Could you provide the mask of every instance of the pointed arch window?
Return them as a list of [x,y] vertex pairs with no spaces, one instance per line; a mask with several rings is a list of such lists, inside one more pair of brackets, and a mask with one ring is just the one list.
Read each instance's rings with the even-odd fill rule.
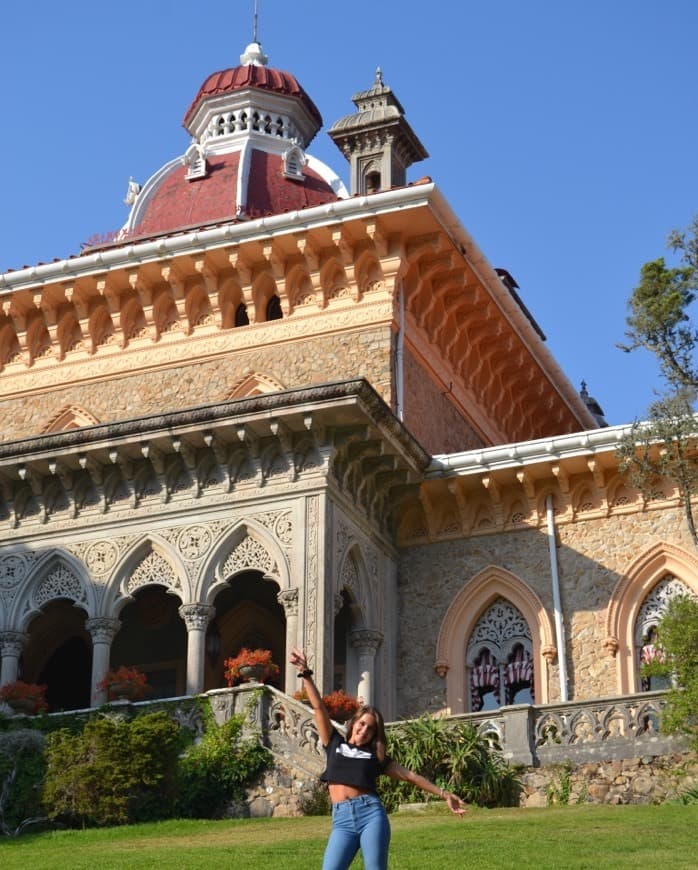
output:
[[266,320],[269,321],[277,319],[282,319],[282,309],[280,300],[278,296],[274,295],[268,301],[266,309]]
[[658,640],[657,627],[666,612],[671,599],[681,596],[695,597],[688,586],[671,574],[667,574],[656,584],[647,596],[639,610],[634,629],[635,649],[634,653],[638,668],[639,691],[651,691],[665,689],[671,685],[668,677],[655,675],[649,676],[642,675],[642,666],[663,658],[664,652]]
[[520,703],[532,703],[534,696],[534,676],[531,633],[528,624],[519,610],[504,598],[498,598],[483,613],[472,631],[466,650],[466,669],[470,707],[473,712],[495,709],[501,706]]
[[247,313],[246,307],[244,303],[240,303],[237,307],[235,313],[235,327],[249,325],[249,317]]

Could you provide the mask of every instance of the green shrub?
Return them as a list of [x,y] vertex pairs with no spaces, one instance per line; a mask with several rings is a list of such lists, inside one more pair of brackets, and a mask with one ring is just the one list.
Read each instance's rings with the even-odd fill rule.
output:
[[[516,772],[506,764],[499,752],[491,747],[489,741],[471,725],[425,715],[418,719],[407,721],[388,730],[388,755],[399,764],[424,776],[436,784],[459,795],[467,802],[489,807],[514,805],[518,800],[519,784]],[[411,784],[382,777],[379,781],[379,792],[389,811],[395,810],[400,803],[423,802],[430,799],[428,794]]]
[[200,741],[189,748],[180,760],[178,772],[179,794],[177,809],[180,816],[192,818],[218,818],[223,815],[227,804],[232,801],[244,800],[246,788],[258,774],[268,767],[271,761],[271,754],[254,738],[244,738],[243,733],[244,716],[238,714],[220,726],[210,717],[204,734]]
[[95,826],[123,824],[171,817],[176,795],[176,770],[180,739],[180,727],[164,712],[142,715],[130,721],[120,717],[102,716],[89,720],[82,733],[76,734],[63,730],[50,734],[47,739],[47,769],[44,798],[50,817],[72,825]]
[[24,729],[0,733],[0,833],[9,836],[19,833],[31,824],[44,819],[45,814],[41,799],[41,788],[46,766],[44,751],[45,743],[44,736],[35,730]]
[[683,595],[670,600],[666,612],[658,625],[658,640],[665,653],[663,660],[657,660],[643,667],[643,675],[661,675],[671,679],[673,685],[667,696],[667,705],[662,715],[661,724],[662,731],[684,733],[690,736],[692,748],[698,749],[698,601]]

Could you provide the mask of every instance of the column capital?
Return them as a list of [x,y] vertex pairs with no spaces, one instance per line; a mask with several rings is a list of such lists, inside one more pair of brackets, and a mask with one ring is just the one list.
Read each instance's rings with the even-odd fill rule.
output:
[[215,614],[215,607],[202,603],[191,603],[181,605],[178,610],[179,614],[186,624],[187,631],[198,630],[205,630],[209,622]]
[[361,654],[366,654],[375,655],[375,653],[383,641],[383,635],[379,631],[367,629],[360,629],[350,632],[349,639],[352,646]]
[[104,617],[96,617],[86,620],[85,625],[86,630],[90,633],[93,643],[106,643],[110,644],[120,629],[121,627],[121,622],[118,618]]
[[4,631],[0,633],[0,655],[12,655],[19,657],[28,639],[28,635],[26,633],[14,631]]
[[299,593],[298,588],[288,588],[290,589],[280,591],[277,595],[277,600],[284,609],[286,617],[297,615],[298,611],[298,603]]

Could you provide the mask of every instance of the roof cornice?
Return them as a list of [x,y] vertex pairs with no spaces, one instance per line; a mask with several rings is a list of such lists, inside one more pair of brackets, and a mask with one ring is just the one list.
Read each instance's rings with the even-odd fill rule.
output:
[[59,281],[68,281],[114,268],[122,268],[181,255],[190,255],[227,245],[268,239],[274,233],[306,231],[332,223],[350,219],[372,218],[400,209],[428,206],[435,184],[429,183],[400,188],[367,196],[354,197],[315,207],[246,221],[233,221],[209,228],[142,240],[128,240],[82,255],[0,274],[0,295]]
[[631,434],[633,427],[630,423],[616,426],[509,444],[459,453],[439,455],[434,456],[426,474],[428,478],[471,475],[499,469],[514,468],[540,463],[556,461],[577,456],[591,456],[616,450],[623,438]]

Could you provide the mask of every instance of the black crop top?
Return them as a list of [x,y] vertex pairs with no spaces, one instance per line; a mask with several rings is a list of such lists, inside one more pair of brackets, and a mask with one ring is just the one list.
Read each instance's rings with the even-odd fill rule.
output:
[[337,730],[333,729],[329,743],[325,748],[327,756],[327,767],[321,776],[321,780],[350,786],[374,792],[376,788],[376,778],[384,772],[392,760],[387,756],[381,763],[372,750],[354,746],[346,742]]

